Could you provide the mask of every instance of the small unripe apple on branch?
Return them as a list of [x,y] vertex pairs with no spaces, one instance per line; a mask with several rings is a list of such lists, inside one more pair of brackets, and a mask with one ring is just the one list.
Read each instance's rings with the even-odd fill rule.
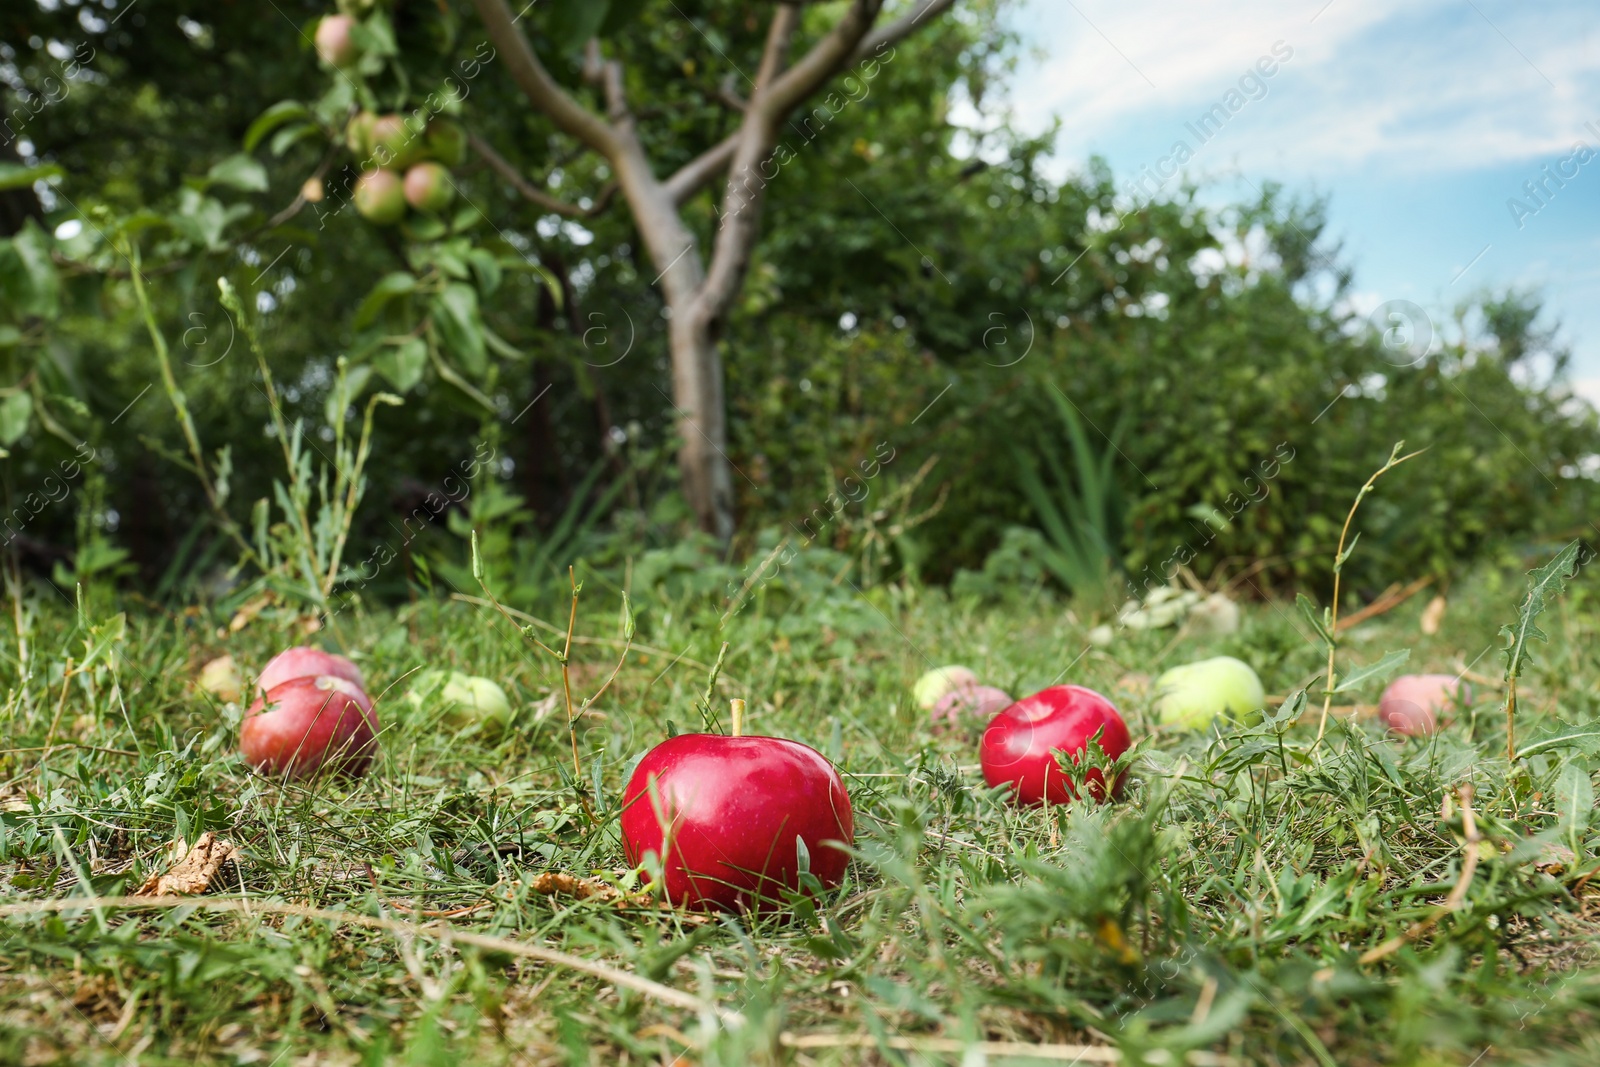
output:
[[406,172],[404,180],[404,198],[414,209],[435,213],[442,212],[453,200],[455,193],[454,185],[446,168],[438,163],[427,161],[412,165]]
[[388,225],[399,221],[405,214],[407,207],[401,178],[389,170],[375,170],[364,172],[356,182],[353,195],[357,211],[368,220],[381,225]]
[[330,67],[343,68],[353,63],[359,58],[360,52],[353,35],[356,23],[349,15],[328,15],[320,20],[316,29],[314,42],[319,58]]

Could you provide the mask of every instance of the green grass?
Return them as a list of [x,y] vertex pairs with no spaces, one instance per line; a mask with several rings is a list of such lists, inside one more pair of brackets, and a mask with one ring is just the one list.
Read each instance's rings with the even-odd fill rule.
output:
[[[1480,684],[1471,712],[1429,743],[1388,741],[1371,723],[1336,721],[1318,749],[1315,723],[1231,727],[1209,736],[1152,732],[1147,684],[1165,666],[1220,652],[1247,658],[1279,695],[1314,678],[1325,654],[1291,604],[1251,606],[1241,633],[1221,639],[1132,632],[1081,656],[1089,623],[1042,593],[983,608],[915,587],[791,594],[780,577],[719,629],[719,598],[634,588],[641,644],[580,728],[586,798],[574,788],[557,668],[494,614],[458,601],[425,598],[394,613],[347,612],[318,640],[356,653],[381,699],[383,758],[363,782],[286,788],[250,775],[233,752],[241,708],[218,705],[192,685],[201,663],[225,651],[254,669],[295,636],[265,617],[226,639],[205,611],[162,615],[131,603],[124,633],[102,609],[92,627],[41,599],[28,626],[27,676],[8,627],[0,732],[0,1063],[521,1064],[1048,1063],[1024,1046],[1087,1045],[1149,1063],[1600,1063],[1600,963],[1595,957],[1593,743],[1577,737],[1510,765],[1498,693]],[[700,728],[695,704],[723,640],[730,644],[716,699],[747,698],[750,731],[788,735],[818,747],[844,771],[856,809],[858,858],[844,887],[790,919],[689,915],[535,892],[535,876],[558,871],[630,885],[615,828],[616,801],[630,762],[668,731]],[[1146,741],[1124,802],[1091,809],[1013,810],[982,785],[972,737],[929,734],[907,691],[925,668],[960,661],[1018,696],[1064,679],[1108,693]],[[1346,635],[1343,668],[1410,647],[1409,669],[1501,671],[1494,633],[1517,615],[1522,576],[1491,573],[1455,591],[1440,634],[1418,634],[1422,597]],[[1550,637],[1521,681],[1518,746],[1600,718],[1597,616],[1582,579],[1543,618]],[[211,830],[244,849],[208,897],[233,909],[80,906],[43,914],[13,904],[128,893],[167,862],[169,843]],[[446,664],[501,680],[518,710],[512,730],[498,739],[453,732],[400,698],[408,671]],[[594,691],[614,666],[618,591],[591,575],[573,658],[578,695]],[[1359,957],[1433,914],[1457,885],[1465,853],[1457,788],[1466,782],[1484,843],[1462,907],[1381,960]],[[642,992],[485,938],[560,951],[649,980]],[[406,925],[478,905],[448,922],[475,943]],[[337,910],[351,921],[288,912]]]

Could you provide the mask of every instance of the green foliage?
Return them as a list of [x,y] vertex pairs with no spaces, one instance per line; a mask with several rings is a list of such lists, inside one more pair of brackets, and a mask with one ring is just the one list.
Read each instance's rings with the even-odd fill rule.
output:
[[[1063,586],[1076,593],[1090,595],[1104,588],[1118,562],[1124,506],[1114,473],[1121,433],[1120,425],[1106,438],[1104,448],[1091,443],[1076,405],[1057,388],[1053,394],[1070,449],[1071,469],[1051,443],[1039,448],[1039,459],[1020,449],[1013,450],[1019,481],[1050,544],[1042,560]],[[1040,474],[1041,460],[1050,482]]]
[[1580,565],[1580,542],[1572,541],[1547,563],[1529,572],[1526,596],[1520,606],[1517,621],[1500,627],[1499,636],[1506,640],[1502,648],[1505,664],[1504,679],[1509,683],[1520,677],[1532,658],[1528,643],[1533,640],[1548,642],[1549,635],[1537,625],[1537,618],[1547,609],[1549,597],[1560,595],[1569,580],[1576,576]]

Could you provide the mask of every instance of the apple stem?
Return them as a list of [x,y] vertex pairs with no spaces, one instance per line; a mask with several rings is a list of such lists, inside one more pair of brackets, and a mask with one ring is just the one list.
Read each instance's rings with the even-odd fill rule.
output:
[[743,719],[746,703],[743,699],[734,698],[730,700],[732,719],[731,736],[736,737],[742,736]]

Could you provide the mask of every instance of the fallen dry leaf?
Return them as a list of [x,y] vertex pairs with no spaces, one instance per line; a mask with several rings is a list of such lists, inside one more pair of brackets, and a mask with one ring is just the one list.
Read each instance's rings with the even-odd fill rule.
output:
[[1446,598],[1442,595],[1435,595],[1426,606],[1422,614],[1420,624],[1421,632],[1425,635],[1431,636],[1437,634],[1447,607]]
[[203,893],[225,863],[236,857],[238,850],[232,843],[208,831],[199,838],[184,857],[165,872],[152,874],[133,896],[189,895]]
[[231,633],[236,633],[248,626],[261,612],[274,603],[274,594],[268,593],[242,606],[231,619],[227,629]]
[[1558,876],[1566,872],[1570,872],[1577,862],[1577,856],[1570,848],[1556,843],[1546,843],[1541,849],[1535,863],[1535,870],[1554,876]]
[[621,895],[616,889],[602,882],[559,872],[551,872],[537,875],[531,882],[533,890],[548,895],[568,895],[578,899],[597,897],[604,899],[612,899]]
[[22,811],[28,809],[27,795],[25,791],[11,784],[0,786],[0,810],[15,811]]
[[[570,896],[576,899],[596,899],[615,903],[618,907],[649,908],[655,907],[658,902],[650,892],[642,892],[626,895],[611,885],[599,880],[583,878],[562,872],[548,872],[535,876],[530,884],[534,891],[552,896]],[[687,921],[697,922],[700,917],[685,917]]]

